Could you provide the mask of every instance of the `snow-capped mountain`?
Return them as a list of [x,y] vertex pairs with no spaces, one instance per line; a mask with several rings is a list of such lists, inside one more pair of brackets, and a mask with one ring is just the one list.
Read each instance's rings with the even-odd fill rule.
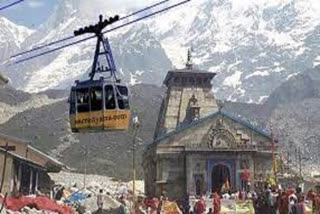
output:
[[22,44],[28,36],[30,36],[34,31],[27,28],[26,27],[17,25],[13,23],[4,17],[0,17],[0,27],[1,25],[0,32],[0,59],[4,59],[14,53],[15,53],[15,51],[20,49]]
[[[320,21],[318,17],[320,10],[320,5],[317,0],[247,0],[243,1],[233,0],[194,0],[189,3],[163,14],[115,32],[109,35],[118,67],[122,77],[132,84],[143,82],[160,84],[168,69],[184,66],[187,49],[192,46],[195,66],[218,73],[214,81],[214,90],[219,98],[250,102],[261,102],[278,86],[287,79],[316,65],[320,62]],[[91,65],[95,41],[87,41],[76,46],[70,47],[54,53],[9,69],[4,68],[8,76],[15,79],[14,85],[18,88],[32,92],[42,91],[51,88],[67,88],[76,78],[83,78]],[[25,48],[47,43],[72,34],[73,30],[85,25],[95,23],[97,14],[106,7],[93,8],[82,0],[66,0],[61,2],[48,21],[19,45],[12,46],[16,53]],[[104,14],[111,15],[117,12],[124,15],[124,11],[105,11]],[[2,59],[9,55],[3,54]],[[98,2],[103,0],[94,0]]]

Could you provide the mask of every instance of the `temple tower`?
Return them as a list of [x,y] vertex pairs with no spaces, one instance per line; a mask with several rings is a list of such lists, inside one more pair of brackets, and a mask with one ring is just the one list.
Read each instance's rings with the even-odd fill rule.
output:
[[191,52],[189,49],[188,54],[188,60],[184,69],[178,69],[169,71],[164,81],[164,84],[167,88],[166,97],[163,98],[154,138],[156,138],[162,135],[170,132],[181,126],[185,126],[210,114],[218,111],[217,103],[212,91],[212,86],[211,82],[216,73],[204,71],[194,68],[191,57]]

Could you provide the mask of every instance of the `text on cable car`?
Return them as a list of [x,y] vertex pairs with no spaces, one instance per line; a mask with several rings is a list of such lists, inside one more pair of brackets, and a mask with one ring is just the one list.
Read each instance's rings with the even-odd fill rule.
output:
[[77,124],[96,123],[108,121],[117,120],[124,120],[128,119],[128,115],[126,114],[121,114],[117,115],[113,115],[97,117],[86,118],[80,119],[78,119],[74,122]]

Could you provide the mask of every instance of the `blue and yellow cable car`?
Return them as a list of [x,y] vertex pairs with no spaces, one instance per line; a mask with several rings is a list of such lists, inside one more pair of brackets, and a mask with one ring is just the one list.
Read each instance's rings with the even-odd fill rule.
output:
[[[131,114],[130,114],[129,91],[128,87],[122,83],[116,76],[116,68],[108,39],[103,37],[102,29],[109,24],[118,20],[117,16],[108,20],[102,21],[102,16],[100,16],[100,20],[97,25],[84,28],[74,32],[75,35],[81,35],[85,33],[95,33],[98,39],[91,73],[89,75],[90,79],[85,81],[76,81],[74,86],[72,87],[69,99],[70,107],[70,124],[72,132],[87,131],[99,131],[103,130],[107,131],[122,130],[127,130],[129,127]],[[110,73],[109,77],[101,77],[98,79],[94,79],[96,73]],[[106,66],[102,66],[99,60],[99,56],[105,56],[106,62],[107,62]],[[103,44],[103,52],[100,52],[100,45]]]

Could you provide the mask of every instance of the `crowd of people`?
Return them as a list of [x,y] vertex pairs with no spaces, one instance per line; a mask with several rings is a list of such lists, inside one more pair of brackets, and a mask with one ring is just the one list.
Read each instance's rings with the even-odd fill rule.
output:
[[[320,214],[320,195],[311,190],[306,194],[302,193],[301,188],[290,188],[286,189],[278,188],[273,188],[269,185],[257,192],[253,191],[242,191],[230,192],[222,194],[215,193],[211,195],[209,200],[206,196],[199,197],[195,203],[190,203],[190,197],[186,196],[184,200],[179,201],[175,200],[170,201],[167,197],[143,199],[137,202],[136,206],[135,213],[148,214],[222,214],[221,209],[225,200],[242,201],[249,201],[253,204],[254,212],[258,214]],[[128,209],[122,209],[128,212],[120,212],[123,214],[129,213]],[[209,205],[208,206],[208,201],[213,204]]]
[[297,187],[298,188],[292,188],[284,189],[278,188],[278,189],[268,186],[265,191],[258,194],[256,199],[254,199],[254,204],[256,213],[267,214],[310,214],[314,213],[316,214],[320,214],[320,194],[315,193],[312,189],[306,194],[302,192],[301,188]]

